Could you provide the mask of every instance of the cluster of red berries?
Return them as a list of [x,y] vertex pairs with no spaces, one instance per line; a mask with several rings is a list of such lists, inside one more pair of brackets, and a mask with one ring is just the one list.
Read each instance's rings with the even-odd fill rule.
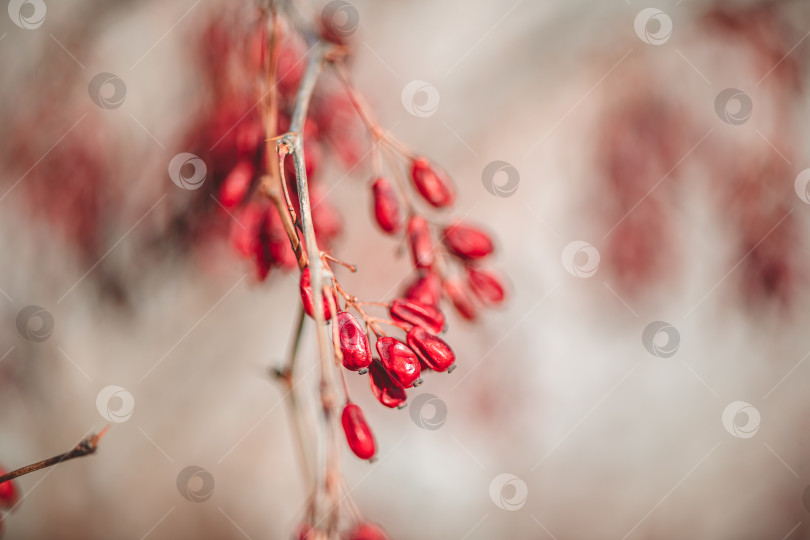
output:
[[[316,303],[308,261],[317,256],[323,263],[322,320],[330,321],[336,365],[367,376],[373,394],[380,403],[388,408],[405,407],[408,389],[420,385],[425,371],[452,372],[457,358],[449,344],[439,335],[446,327],[441,305],[446,299],[465,320],[476,319],[480,307],[501,304],[506,294],[502,278],[482,264],[495,250],[489,234],[466,221],[440,225],[418,208],[441,210],[454,205],[456,189],[445,171],[389,134],[376,123],[345,73],[345,41],[326,34],[321,37],[341,50],[327,61],[344,89],[341,93],[324,84],[316,87],[301,136],[315,236],[321,253],[305,253],[295,170],[281,141],[274,152],[270,142],[288,130],[303,72],[303,51],[294,31],[275,40],[276,46],[266,49],[267,33],[259,26],[247,52],[225,59],[219,50],[208,59],[215,96],[225,118],[216,117],[201,132],[211,134],[200,146],[211,148],[209,165],[218,204],[232,217],[231,240],[239,252],[255,264],[258,278],[264,280],[272,268],[300,269],[300,292],[304,311],[313,318]],[[328,254],[333,239],[340,233],[342,220],[327,199],[321,171],[322,160],[329,152],[350,168],[362,163],[360,156],[371,155],[373,216],[384,233],[397,237],[408,246],[415,277],[401,296],[389,302],[364,302],[344,290],[329,264],[335,262],[356,270]],[[358,458],[372,460],[377,452],[376,440],[361,408],[350,399],[342,370],[346,394],[341,422],[348,446]],[[248,76],[259,66],[276,88],[276,101],[254,109],[247,98],[229,85],[222,86],[223,73],[241,67]],[[378,526],[360,520],[348,538],[352,540],[371,540],[388,538]],[[366,127],[375,144],[363,154],[355,127]],[[206,39],[211,43],[226,42],[213,26]],[[300,538],[318,537],[313,528],[302,524]],[[385,308],[385,316],[371,315],[371,308]],[[384,332],[383,325],[403,334],[397,337]],[[388,176],[383,171],[384,157],[388,165]]]
[[[19,500],[19,492],[17,487],[13,480],[9,480],[0,484],[0,536],[2,536],[3,530],[3,514],[15,507]],[[0,476],[5,475],[7,471],[5,471],[0,465]]]
[[[386,407],[404,407],[407,398],[406,389],[422,384],[421,374],[426,371],[449,372],[455,368],[455,353],[439,335],[445,328],[445,317],[439,306],[445,297],[464,319],[474,319],[477,314],[477,302],[486,305],[497,305],[505,299],[505,288],[500,276],[481,266],[481,261],[493,253],[494,245],[489,235],[471,224],[460,222],[434,229],[425,217],[410,203],[404,210],[406,198],[398,193],[394,185],[387,177],[380,175],[371,181],[374,216],[379,227],[390,235],[404,234],[417,276],[402,296],[388,303],[362,302],[347,293],[335,279],[324,257],[331,284],[323,293],[324,320],[336,319],[337,330],[334,334],[335,351],[345,369],[368,375],[372,393]],[[456,196],[446,174],[424,157],[411,158],[410,177],[412,186],[424,201],[436,208],[450,207]],[[342,424],[349,447],[360,459],[373,459],[376,453],[376,443],[362,410],[348,398],[342,416]],[[313,316],[314,302],[309,267],[301,272],[300,291],[305,312]],[[372,317],[366,310],[368,305],[386,307],[388,318]],[[397,328],[406,333],[403,340],[383,333],[381,323]],[[450,260],[460,264],[467,280],[450,275]],[[365,324],[365,328],[351,311],[355,311]],[[372,337],[375,341],[376,357],[371,346]]]

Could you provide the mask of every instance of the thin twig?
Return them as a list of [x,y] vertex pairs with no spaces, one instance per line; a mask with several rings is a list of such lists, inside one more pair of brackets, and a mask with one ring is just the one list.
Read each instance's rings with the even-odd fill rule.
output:
[[19,468],[4,475],[0,476],[0,484],[16,478],[45,468],[53,466],[68,460],[93,454],[95,453],[98,447],[98,443],[105,433],[110,429],[109,425],[97,434],[93,434],[85,438],[69,451],[47,459]]
[[293,333],[291,346],[286,365],[283,369],[274,369],[273,374],[287,387],[287,399],[289,403],[289,410],[294,428],[294,432],[298,448],[305,484],[312,487],[314,478],[311,468],[314,463],[314,459],[311,453],[313,446],[309,436],[310,432],[309,426],[305,425],[304,413],[299,402],[296,387],[295,368],[297,363],[298,353],[303,332],[305,317],[303,306],[299,306],[297,320]]
[[314,312],[321,371],[320,390],[322,410],[324,415],[326,448],[325,452],[326,468],[324,472],[323,485],[326,502],[326,509],[317,524],[325,521],[326,532],[331,536],[336,531],[338,514],[334,511],[339,503],[340,493],[339,453],[333,359],[329,349],[329,340],[325,325],[323,306],[324,277],[322,273],[323,261],[317,256],[320,252],[314,232],[302,137],[304,124],[316,82],[325,63],[330,46],[319,42],[312,48],[305,73],[302,78],[296,98],[289,131],[281,138],[280,143],[285,144],[292,150],[299,203],[299,217],[307,253],[316,254],[310,257],[309,262],[314,301]]

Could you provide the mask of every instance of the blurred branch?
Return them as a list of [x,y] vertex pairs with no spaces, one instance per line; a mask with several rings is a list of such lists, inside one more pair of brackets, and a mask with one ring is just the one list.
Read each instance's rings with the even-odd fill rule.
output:
[[69,451],[47,459],[19,468],[4,475],[0,476],[0,484],[12,480],[16,478],[60,463],[68,460],[93,454],[96,452],[99,442],[110,426],[106,426],[100,433],[91,435],[85,438]]

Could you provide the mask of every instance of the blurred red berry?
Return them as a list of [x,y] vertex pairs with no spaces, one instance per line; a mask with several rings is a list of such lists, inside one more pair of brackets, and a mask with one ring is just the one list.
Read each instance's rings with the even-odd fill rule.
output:
[[[310,268],[306,267],[301,272],[299,286],[302,301],[305,312],[314,319],[314,297],[311,280]],[[323,292],[322,296],[324,320],[328,320],[332,317],[330,302],[326,292]],[[333,288],[328,286],[329,292],[333,300],[335,309],[339,309],[337,297]]]
[[326,196],[326,191],[319,182],[309,184],[309,188],[313,226],[318,243],[324,246],[329,246],[341,232],[343,227],[342,219],[340,214]]
[[455,280],[451,280],[444,283],[444,291],[452,303],[457,312],[465,319],[472,321],[477,317],[477,311],[473,302],[468,292],[461,281]]
[[218,199],[223,206],[227,209],[232,209],[240,204],[244,199],[250,188],[254,175],[254,165],[249,161],[243,160],[236,165],[227,176],[220,187]]
[[436,306],[439,304],[441,297],[441,282],[434,272],[428,272],[415,280],[405,291],[404,296],[407,298],[424,304]]
[[400,298],[393,300],[389,311],[391,316],[394,320],[405,322],[414,326],[419,326],[423,327],[433,334],[441,332],[444,326],[445,320],[443,313],[437,308],[432,305],[426,304],[411,300]]
[[415,353],[404,343],[392,337],[385,336],[378,339],[376,344],[383,366],[386,370],[394,383],[402,388],[408,388],[418,384],[418,380],[421,372],[421,367],[418,359]]
[[490,255],[494,249],[493,243],[488,234],[473,226],[463,223],[457,223],[447,227],[443,230],[443,241],[450,251],[455,255],[464,259],[479,259]]
[[407,230],[410,248],[414,265],[419,268],[429,268],[433,263],[434,258],[433,247],[427,222],[422,216],[414,216],[409,219]]
[[338,315],[339,339],[340,348],[343,358],[343,366],[352,371],[358,371],[368,368],[372,362],[372,355],[368,338],[365,332],[355,317],[346,311],[342,311]]
[[386,233],[392,234],[397,232],[401,229],[402,223],[402,216],[399,201],[397,195],[388,179],[381,177],[375,180],[373,184],[373,192],[374,212],[377,223]]
[[256,203],[250,203],[234,214],[235,219],[231,221],[230,238],[231,242],[238,252],[248,259],[254,251],[254,243],[266,216],[266,206]]
[[366,421],[363,413],[359,406],[353,403],[347,403],[342,414],[342,425],[348,445],[354,454],[361,459],[369,459],[373,458],[376,452],[376,444],[371,430]]
[[405,390],[395,384],[387,372],[380,363],[375,361],[369,366],[370,384],[372,392],[380,403],[387,407],[392,408],[401,406],[405,404],[407,397]]
[[411,172],[413,182],[418,191],[426,201],[435,207],[445,207],[453,204],[455,196],[451,183],[445,172],[433,165],[424,156],[413,160]]
[[347,540],[390,540],[390,538],[382,528],[375,524],[368,522],[360,522],[352,529],[347,538]]
[[416,354],[420,361],[427,365],[433,370],[439,372],[445,371],[452,366],[455,361],[455,356],[449,345],[440,338],[430,333],[425,329],[421,327],[415,326],[407,333],[407,344]]
[[[4,508],[7,509],[12,507],[19,501],[19,491],[13,479],[0,484],[0,508]],[[0,476],[4,475],[8,472],[1,467],[0,467]]]
[[471,291],[483,302],[490,305],[497,305],[503,302],[505,298],[505,288],[499,276],[492,271],[476,268],[471,266],[467,268],[467,283]]

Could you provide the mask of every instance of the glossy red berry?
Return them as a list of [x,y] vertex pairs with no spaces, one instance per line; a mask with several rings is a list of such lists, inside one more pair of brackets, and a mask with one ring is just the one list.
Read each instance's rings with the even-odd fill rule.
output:
[[392,319],[413,325],[423,327],[433,334],[441,332],[444,326],[445,320],[443,313],[434,306],[407,299],[398,298],[392,301],[389,311]]
[[402,214],[399,201],[396,192],[388,179],[381,177],[375,180],[372,187],[373,193],[374,214],[377,222],[381,229],[387,233],[392,234],[397,232],[401,229],[402,223]]
[[465,319],[470,320],[474,320],[477,316],[477,311],[473,302],[468,292],[461,281],[455,280],[451,280],[444,283],[444,292],[448,296],[457,312]]
[[430,333],[421,327],[415,326],[407,333],[407,344],[416,354],[419,360],[435,371],[440,372],[446,371],[455,361],[455,356],[449,345],[440,338]]
[[339,340],[340,348],[343,358],[343,366],[352,371],[359,371],[368,368],[372,362],[372,355],[369,341],[366,333],[353,315],[345,311],[341,311],[338,315]]
[[413,182],[418,191],[426,201],[435,207],[445,207],[453,204],[455,196],[453,188],[451,183],[445,172],[432,164],[425,157],[420,157],[413,160],[411,172]]
[[254,165],[249,161],[243,160],[236,165],[227,176],[220,187],[218,200],[228,210],[234,208],[242,202],[247,194],[251,185],[254,175]]
[[368,522],[360,522],[350,532],[347,540],[390,540],[390,538],[384,530],[378,525]]
[[418,359],[415,353],[404,343],[392,337],[382,337],[377,340],[376,347],[379,353],[383,366],[391,377],[394,383],[402,388],[408,388],[419,384],[419,378],[421,371],[421,367]]
[[409,220],[407,229],[410,248],[414,265],[419,268],[428,268],[433,264],[434,258],[433,247],[427,222],[422,216],[414,216]]
[[[314,296],[312,288],[310,269],[307,267],[302,270],[300,277],[299,288],[303,305],[305,311],[310,317],[314,318]],[[322,296],[324,320],[329,320],[332,316],[329,298],[325,292]],[[335,309],[340,309],[334,289],[329,288],[331,297],[334,303]]]
[[491,271],[480,269],[473,267],[467,267],[467,283],[471,291],[484,303],[492,305],[497,305],[503,302],[505,297],[505,289],[503,284],[498,275]]
[[405,390],[395,384],[389,375],[380,363],[376,361],[369,366],[370,384],[372,392],[380,403],[389,408],[401,407],[405,404],[407,397]]
[[369,459],[373,458],[376,452],[376,446],[374,438],[370,428],[367,423],[360,407],[353,403],[349,402],[344,408],[342,414],[342,425],[348,445],[354,454],[361,459]]
[[429,272],[424,275],[416,279],[406,290],[404,296],[409,299],[425,304],[430,305],[437,306],[441,298],[441,284],[439,278],[433,272]]
[[455,255],[464,259],[479,259],[489,255],[494,251],[494,246],[488,234],[473,226],[463,223],[457,223],[447,227],[443,230],[443,241],[449,250]]

